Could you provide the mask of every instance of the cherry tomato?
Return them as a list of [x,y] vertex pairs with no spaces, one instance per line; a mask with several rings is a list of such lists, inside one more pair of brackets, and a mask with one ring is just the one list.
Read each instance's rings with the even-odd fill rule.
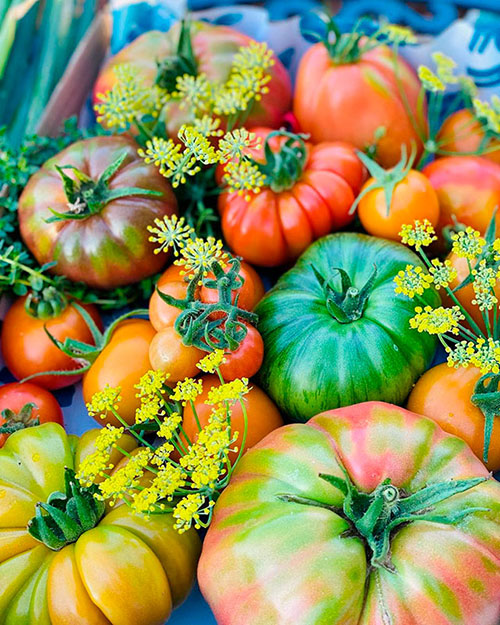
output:
[[[63,343],[66,338],[72,338],[90,344],[94,343],[91,332],[82,316],[71,303],[57,316],[49,319],[39,319],[32,316],[25,309],[26,296],[15,301],[5,316],[2,329],[1,343],[4,360],[11,373],[19,380],[46,371],[70,371],[80,368],[80,364],[65,354],[54,345],[45,332],[45,328],[56,338]],[[58,389],[76,383],[82,375],[51,375],[49,376],[38,376],[34,379],[37,385],[50,389]],[[102,327],[97,307],[80,304],[91,316],[98,326]]]
[[[277,408],[271,399],[256,385],[252,384],[251,390],[244,398],[244,402],[248,420],[248,429],[244,451],[252,447],[265,437],[270,432],[283,425],[283,420]],[[216,375],[208,375],[203,377],[203,393],[193,402],[202,428],[207,424],[213,407],[205,403],[208,398],[210,388],[220,386],[220,381]],[[239,447],[242,443],[244,428],[244,414],[240,402],[236,402],[231,409],[231,419],[232,431],[240,433],[235,445]],[[191,442],[195,442],[199,430],[196,421],[191,405],[187,402],[183,414],[183,428]],[[237,453],[231,453],[230,457],[233,461],[237,458]]]
[[[159,331],[165,327],[173,326],[177,317],[181,311],[176,306],[171,306],[163,301],[155,289],[150,299],[149,306],[149,315],[150,321],[154,328]],[[162,275],[158,281],[157,286],[162,292],[178,299],[185,299],[188,283],[181,274],[183,268],[172,264]]]
[[[83,396],[86,403],[90,402],[95,393],[102,390],[107,386],[121,388],[121,400],[118,405],[118,411],[121,417],[129,424],[133,424],[135,420],[135,413],[140,404],[135,386],[146,372],[152,368],[149,359],[149,350],[155,331],[149,321],[141,319],[130,319],[122,322],[118,325],[109,342],[92,365],[89,371],[85,374],[83,382]],[[110,423],[114,425],[120,425],[112,414],[103,419],[95,419],[102,423]]]
[[[483,455],[485,418],[481,410],[471,402],[475,384],[481,376],[481,372],[475,367],[459,368],[451,368],[444,363],[434,367],[426,372],[416,384],[408,399],[408,409],[412,411],[432,419],[445,431],[461,438],[466,441],[478,458],[482,459]],[[490,446],[487,467],[493,471],[500,469],[500,421],[497,417],[494,423]]]
[[[428,179],[421,172],[414,170],[410,170],[402,181],[396,184],[392,197],[390,208],[388,210],[384,190],[380,187],[367,193],[359,202],[358,213],[361,222],[366,231],[372,235],[393,240],[400,241],[400,233],[402,225],[412,223],[416,220],[428,219],[434,227],[438,224],[440,212],[438,198]],[[371,177],[365,184],[361,192],[375,182]]]
[[[31,383],[11,383],[0,386],[0,425],[20,425],[25,428],[36,424],[37,419],[39,424],[53,422],[63,425],[63,413],[55,397],[48,390]],[[9,434],[0,434],[0,447],[2,447]]]
[[149,354],[151,365],[154,370],[160,370],[169,374],[169,383],[174,383],[186,377],[195,377],[200,371],[196,365],[206,353],[193,346],[185,346],[182,342],[182,340],[173,327],[165,327],[156,334],[152,340],[150,345]]
[[225,362],[220,365],[220,371],[225,380],[228,381],[243,377],[249,378],[255,375],[262,365],[264,354],[264,344],[261,336],[257,329],[247,324],[247,333],[237,350],[231,352],[226,350],[225,357]]
[[[238,294],[238,304],[239,308],[250,311],[254,309],[257,304],[262,298],[265,292],[264,286],[261,279],[255,270],[247,263],[242,260],[239,274],[244,281],[242,287],[236,291],[233,291],[232,298],[233,304]],[[200,300],[207,303],[214,303],[218,301],[218,295],[216,289],[210,289],[204,286],[200,290]],[[214,278],[213,274],[207,277]],[[225,271],[229,270],[228,266]]]
[[447,152],[460,153],[468,154],[466,153],[476,152],[479,148],[491,150],[482,154],[483,157],[500,165],[500,140],[492,138],[485,142],[485,134],[481,125],[474,115],[472,111],[468,109],[462,109],[451,114],[444,122],[436,138],[440,145],[440,149]]

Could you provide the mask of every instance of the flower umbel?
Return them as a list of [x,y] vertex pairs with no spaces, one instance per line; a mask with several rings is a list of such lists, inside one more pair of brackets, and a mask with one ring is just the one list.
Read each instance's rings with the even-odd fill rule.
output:
[[148,226],[147,229],[152,235],[149,239],[150,242],[158,243],[159,247],[155,249],[155,254],[162,252],[167,252],[171,247],[175,256],[179,256],[179,250],[182,249],[190,239],[194,231],[185,221],[184,217],[177,218],[177,215],[172,215],[171,217],[165,216],[161,219],[156,218],[153,225]]
[[431,262],[431,267],[429,268],[429,272],[432,277],[432,281],[436,289],[445,288],[449,286],[457,277],[457,270],[452,266],[451,261],[447,260],[443,262],[438,259],[433,259]]
[[416,220],[413,225],[406,224],[402,226],[402,228],[399,234],[403,243],[415,248],[417,252],[423,247],[429,246],[432,242],[437,240],[433,226],[427,219],[422,220],[424,221]]
[[180,401],[184,406],[188,402],[193,401],[203,392],[203,383],[201,379],[197,380],[190,378],[186,378],[183,380],[178,382],[174,389],[173,393],[170,398],[173,401]]
[[400,293],[412,298],[416,295],[422,295],[425,289],[429,288],[432,282],[432,277],[424,271],[422,267],[418,266],[407,265],[405,271],[402,270],[398,272],[394,279],[396,285],[395,292]]
[[457,66],[454,60],[446,55],[439,51],[437,51],[432,54],[433,61],[436,63],[437,75],[442,82],[446,84],[454,84],[458,82],[458,78],[454,76],[454,71]]
[[112,388],[106,385],[104,389],[94,394],[91,401],[87,405],[88,414],[93,417],[98,416],[104,419],[109,413],[118,410],[118,404],[121,400],[121,387]]
[[210,271],[213,262],[216,261],[224,268],[227,255],[223,250],[223,244],[221,240],[216,240],[213,236],[206,239],[197,238],[186,243],[181,252],[181,257],[175,261],[175,264],[183,267],[183,273],[189,276],[189,279],[193,279],[195,275],[199,274],[205,278]]
[[459,322],[465,318],[459,306],[454,306],[450,308],[439,307],[434,309],[430,306],[425,306],[425,308],[419,307],[415,307],[415,316],[410,321],[410,327],[421,332],[426,332],[430,334],[444,334],[449,332],[455,334],[459,334]]
[[224,354],[224,350],[215,350],[209,353],[198,362],[197,367],[202,371],[206,373],[214,373],[220,365],[225,362]]
[[485,240],[478,231],[469,226],[468,226],[465,231],[460,231],[452,235],[452,251],[458,256],[462,258],[466,258],[473,261],[481,255],[483,248],[486,244]]
[[445,91],[445,85],[441,79],[429,68],[421,64],[418,68],[418,76],[423,86],[427,91],[434,92]]

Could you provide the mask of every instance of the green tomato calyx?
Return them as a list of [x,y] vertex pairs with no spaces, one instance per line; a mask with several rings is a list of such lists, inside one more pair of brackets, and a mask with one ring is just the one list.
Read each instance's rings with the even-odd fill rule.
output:
[[[73,165],[54,166],[61,177],[65,194],[68,201],[68,211],[63,213],[50,209],[52,216],[46,219],[46,223],[71,220],[83,220],[100,213],[110,201],[133,196],[147,196],[160,197],[162,192],[134,187],[109,188],[109,182],[121,167],[127,157],[127,152],[124,152],[112,163],[106,168],[97,181],[94,180]],[[74,177],[68,176],[64,170],[72,170]]]
[[105,512],[105,503],[96,497],[99,491],[98,486],[94,484],[87,488],[82,486],[76,478],[75,473],[72,469],[65,467],[65,493],[57,491],[51,494],[46,503],[39,502],[36,507],[35,516],[28,522],[28,532],[37,540],[43,543],[50,549],[56,551],[61,550],[64,546],[77,541],[82,534],[92,529],[99,523]]
[[155,83],[158,87],[166,90],[171,93],[176,91],[177,85],[177,78],[186,75],[197,76],[197,63],[193,52],[190,29],[190,22],[187,20],[182,20],[176,54],[165,58],[157,62],[157,73]]
[[25,311],[31,316],[38,319],[46,320],[57,317],[65,310],[68,304],[68,300],[64,294],[54,286],[47,286],[38,291],[33,289],[29,293],[25,302]]
[[495,418],[500,416],[500,393],[499,389],[500,375],[491,372],[482,376],[477,382],[474,388],[474,392],[471,398],[471,402],[479,408],[485,417],[483,456],[484,463],[488,462],[490,442]]
[[[267,137],[264,146],[265,163],[259,163],[255,162],[261,173],[265,175],[266,179],[265,183],[273,192],[278,193],[291,189],[300,178],[306,164],[308,153],[305,141],[308,137],[307,135],[293,133],[283,130],[278,130],[270,133]],[[280,146],[278,151],[273,151],[270,142],[274,137],[285,138],[285,140]]]
[[489,509],[477,507],[465,507],[460,510],[441,513],[435,510],[435,506],[457,494],[467,491],[486,481],[490,477],[482,477],[431,484],[410,495],[404,490],[392,484],[390,478],[386,479],[369,494],[358,489],[352,482],[346,470],[342,467],[345,478],[322,473],[318,476],[342,492],[344,497],[342,509],[304,497],[292,495],[280,495],[279,500],[328,509],[342,517],[348,522],[350,529],[344,533],[344,537],[358,536],[364,541],[371,554],[370,563],[375,568],[384,568],[394,573],[394,567],[391,561],[390,542],[392,533],[401,525],[419,521],[425,521],[450,525],[456,523],[470,514]]
[[0,427],[0,434],[11,434],[19,430],[39,425],[40,423],[38,418],[33,416],[33,411],[37,409],[37,405],[31,402],[24,405],[18,413],[8,408],[2,410],[1,414],[4,422]]
[[349,323],[359,320],[363,315],[365,309],[378,272],[377,268],[375,265],[372,273],[364,286],[360,290],[353,285],[351,279],[347,272],[341,268],[334,268],[331,270],[340,275],[341,285],[341,289],[339,292],[333,285],[335,274],[326,280],[315,267],[311,264],[312,269],[326,296],[326,308],[333,318],[340,323]]

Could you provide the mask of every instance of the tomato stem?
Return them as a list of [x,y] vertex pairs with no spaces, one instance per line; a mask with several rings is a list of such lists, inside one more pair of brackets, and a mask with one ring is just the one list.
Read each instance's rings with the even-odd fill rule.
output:
[[161,88],[165,89],[169,92],[175,92],[177,87],[177,78],[187,74],[193,76],[197,76],[197,64],[192,45],[191,34],[191,25],[189,19],[184,19],[181,23],[178,43],[175,55],[167,57],[160,61],[157,61],[157,72],[155,84]]
[[483,456],[483,461],[488,463],[489,450],[494,422],[495,418],[500,416],[500,392],[498,387],[500,380],[500,375],[491,372],[482,376],[475,385],[473,394],[471,397],[471,402],[480,409],[485,418]]

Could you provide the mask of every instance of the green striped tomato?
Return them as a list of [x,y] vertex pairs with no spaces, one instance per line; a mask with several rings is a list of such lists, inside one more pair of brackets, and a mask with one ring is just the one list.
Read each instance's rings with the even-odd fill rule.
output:
[[[339,233],[322,238],[309,247],[292,269],[282,276],[256,309],[260,319],[258,328],[264,340],[265,356],[260,373],[261,384],[284,412],[293,420],[304,421],[322,411],[369,400],[380,400],[402,404],[415,381],[431,363],[436,344],[433,336],[410,329],[409,320],[414,314],[415,302],[406,297],[394,293],[393,277],[408,265],[422,265],[416,255],[401,244],[355,233]],[[432,289],[427,289],[422,297],[427,304],[439,306],[439,295]],[[342,284],[339,268],[344,271]],[[347,276],[353,283],[349,287]]]
[[[274,431],[245,455],[215,507],[213,520],[205,540],[198,570],[199,585],[215,615],[218,625],[480,625],[498,625],[500,616],[500,488],[463,440],[445,433],[435,422],[398,407],[378,402],[369,402],[320,414],[306,424],[291,424]],[[351,495],[344,492],[349,482]],[[383,537],[389,535],[384,549]]]

